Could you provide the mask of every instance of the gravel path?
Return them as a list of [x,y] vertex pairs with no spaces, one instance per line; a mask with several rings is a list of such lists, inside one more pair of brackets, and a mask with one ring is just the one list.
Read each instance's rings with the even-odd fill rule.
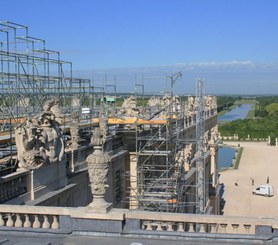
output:
[[[239,144],[244,148],[239,167],[237,170],[229,170],[221,172],[220,177],[220,181],[224,186],[224,192],[223,196],[225,201],[223,212],[223,215],[242,216],[273,217],[278,215],[278,147],[273,146],[269,146],[264,142],[236,142],[230,143],[227,144],[235,146]],[[274,196],[270,197],[260,196],[252,194],[252,190],[259,185],[266,184],[267,180],[269,176],[269,182],[274,188]],[[254,187],[252,184],[251,178],[254,178]],[[234,185],[237,181],[238,186]]]

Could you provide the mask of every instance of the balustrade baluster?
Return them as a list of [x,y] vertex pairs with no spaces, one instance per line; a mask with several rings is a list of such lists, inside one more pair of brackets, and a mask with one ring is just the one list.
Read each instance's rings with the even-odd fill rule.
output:
[[11,227],[14,225],[14,222],[12,218],[12,215],[9,213],[8,215],[7,213],[8,219],[6,223],[6,226]]
[[44,220],[42,226],[42,228],[50,228],[50,223],[49,223],[47,215],[43,215]]
[[152,221],[147,220],[146,223],[146,230],[152,230],[152,224],[151,226]]
[[3,215],[4,214],[0,213],[0,226],[4,226],[5,224],[4,220],[3,219]]
[[59,229],[58,217],[57,216],[53,216],[53,221],[51,227],[53,229]]
[[226,230],[227,224],[222,223],[220,224],[221,228],[221,233],[226,233]]
[[31,226],[31,223],[29,217],[29,215],[27,214],[25,214],[25,221],[23,225],[23,227],[28,228],[32,227]]
[[195,232],[194,227],[194,223],[188,223],[189,227],[188,232]]
[[245,224],[243,225],[245,229],[246,234],[247,233],[251,232],[250,231],[250,229],[251,225],[249,224]]
[[216,223],[212,223],[211,225],[210,223],[210,233],[216,233],[216,228],[217,224]]
[[40,228],[40,222],[37,214],[35,214],[34,217],[34,221],[32,227],[35,228]]
[[203,233],[207,232],[206,231],[206,224],[204,223],[200,223],[200,231],[198,232]]
[[181,223],[178,223],[178,230],[176,230],[180,232],[184,232],[184,230],[183,223],[179,222]]
[[167,228],[166,226],[167,231],[173,231],[173,222],[167,222]]
[[234,234],[235,233],[239,232],[238,231],[239,224],[232,224]]
[[22,227],[22,222],[21,218],[19,214],[16,214],[15,228],[16,227]]
[[162,231],[162,226],[160,221],[158,221],[157,224],[157,229],[155,230],[159,231]]

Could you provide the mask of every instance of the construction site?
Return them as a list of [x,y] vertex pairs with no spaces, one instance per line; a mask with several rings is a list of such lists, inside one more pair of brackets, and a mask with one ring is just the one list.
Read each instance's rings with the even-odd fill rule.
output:
[[[171,89],[160,96],[145,93],[145,84],[157,78],[148,78],[134,85],[134,93],[130,95],[118,92],[115,77],[110,81],[106,77],[98,83],[90,79],[74,78],[72,62],[63,60],[59,51],[48,49],[45,39],[33,37],[28,27],[21,24],[6,21],[0,23],[0,78],[1,94],[0,120],[1,200],[2,204],[28,204],[44,196],[43,204],[62,206],[86,206],[90,201],[90,194],[82,201],[76,202],[80,195],[88,192],[88,178],[86,158],[93,149],[91,141],[93,131],[98,127],[102,119],[107,119],[107,142],[103,148],[111,155],[111,159],[116,159],[109,169],[109,185],[107,197],[114,207],[133,209],[145,211],[183,213],[220,214],[220,189],[218,181],[217,158],[218,144],[220,138],[217,127],[217,101],[216,96],[205,95],[205,83],[203,79],[196,79],[196,94],[189,96],[175,96],[173,87],[182,75],[181,71],[161,79],[163,83],[168,82]],[[60,112],[59,125],[63,133],[63,141],[65,145],[65,174],[68,180],[64,186],[55,187],[48,192],[56,191],[71,184],[80,184],[77,176],[83,174],[86,188],[80,192],[81,187],[70,193],[60,192],[59,201],[49,201],[49,194],[46,198],[47,191],[36,193],[35,187],[17,170],[20,164],[18,148],[15,137],[15,130],[32,122],[49,105],[49,100]],[[62,194],[66,196],[65,202],[61,201]],[[30,169],[25,169],[28,176]]]

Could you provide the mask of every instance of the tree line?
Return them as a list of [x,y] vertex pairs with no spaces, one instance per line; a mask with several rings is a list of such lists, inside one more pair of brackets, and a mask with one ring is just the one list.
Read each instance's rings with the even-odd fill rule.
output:
[[231,136],[237,134],[239,138],[246,139],[246,138],[257,139],[266,138],[270,135],[272,144],[274,144],[276,136],[278,138],[278,96],[261,96],[255,98],[256,102],[255,111],[255,117],[250,119],[240,119],[229,122],[226,122],[220,125],[219,126],[219,130],[222,136]]

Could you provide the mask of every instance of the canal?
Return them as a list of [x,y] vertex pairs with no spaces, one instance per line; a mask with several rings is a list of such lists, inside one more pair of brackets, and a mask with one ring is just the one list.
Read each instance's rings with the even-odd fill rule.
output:
[[[240,105],[239,105],[235,108],[221,116],[218,117],[218,123],[225,122],[227,122],[239,119],[244,119],[246,118],[249,111],[251,110],[252,106],[251,104],[242,104]],[[220,169],[220,170],[224,168],[231,167],[232,165],[232,161],[235,155],[235,151],[236,150],[231,147],[225,146],[218,149],[218,169]]]
[[235,120],[240,119],[244,119],[246,118],[248,113],[251,109],[252,105],[250,104],[243,104],[239,105],[235,108],[231,110],[223,115],[218,117],[218,122],[232,121]]

